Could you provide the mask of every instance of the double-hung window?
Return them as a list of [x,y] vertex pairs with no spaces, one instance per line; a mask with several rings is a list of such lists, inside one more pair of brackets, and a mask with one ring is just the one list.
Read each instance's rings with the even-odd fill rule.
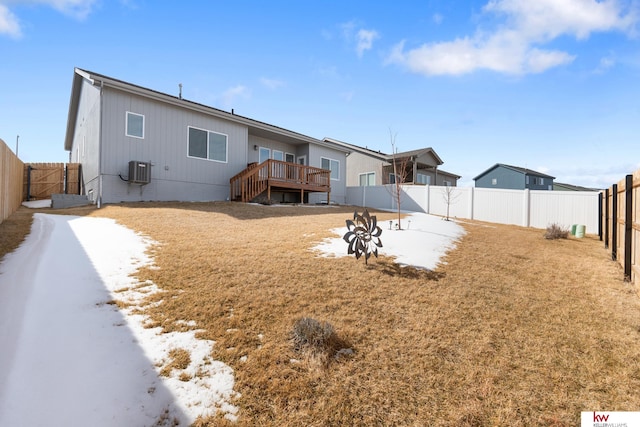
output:
[[369,173],[365,173],[359,174],[359,186],[374,186],[375,184],[375,172],[367,172]]
[[188,127],[188,157],[198,158],[220,162],[227,162],[227,135],[215,132],[192,127]]
[[330,173],[331,180],[340,180],[340,161],[327,158],[321,158],[321,168],[327,170],[331,170],[331,175]]
[[126,111],[126,136],[143,139],[144,137],[144,115],[139,114]]

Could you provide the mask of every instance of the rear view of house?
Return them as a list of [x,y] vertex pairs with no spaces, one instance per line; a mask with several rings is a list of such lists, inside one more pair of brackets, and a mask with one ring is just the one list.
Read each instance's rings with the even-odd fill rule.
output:
[[[396,181],[395,173],[401,174],[403,183],[409,184],[424,185],[456,186],[460,176],[438,168],[443,162],[436,152],[430,147],[392,154],[388,154],[329,138],[323,140],[335,144],[350,150],[347,160],[347,186],[368,186],[392,184]],[[397,170],[398,167],[404,167],[404,170]],[[394,173],[394,160],[396,164],[396,170]]]
[[268,200],[273,202],[346,203],[346,148],[235,114],[166,94],[92,72],[76,68],[74,72],[64,149],[70,152],[70,161],[82,164],[84,189],[91,201],[98,204],[128,201],[161,201]]
[[526,189],[535,190],[553,190],[554,182],[555,177],[539,172],[525,168],[497,163],[474,178],[475,183],[475,187],[482,188],[517,189],[522,190]]

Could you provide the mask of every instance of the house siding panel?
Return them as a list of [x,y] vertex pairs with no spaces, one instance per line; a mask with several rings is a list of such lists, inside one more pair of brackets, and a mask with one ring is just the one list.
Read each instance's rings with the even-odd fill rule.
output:
[[[498,166],[476,180],[475,186],[479,188],[521,189],[525,189],[525,177],[522,173],[500,166]],[[493,179],[498,180],[496,185],[491,184]]]
[[[165,200],[223,200],[228,197],[229,178],[246,167],[248,131],[245,126],[190,110],[183,109],[116,89],[104,90],[103,101],[103,154],[102,158],[103,194],[108,195],[102,202]],[[190,126],[227,135],[227,163],[187,157],[188,130]],[[123,181],[120,177],[126,178],[128,174],[128,165],[131,160],[143,161],[152,163],[151,183],[141,188]],[[125,136],[126,110],[145,116],[144,139]]]
[[382,185],[383,161],[370,156],[365,155],[356,151],[352,151],[347,158],[346,156],[347,169],[349,172],[346,181],[346,186],[359,186],[359,174],[373,172],[376,174],[375,179],[375,185]]
[[[346,186],[345,182],[346,172],[346,157],[344,152],[339,150],[335,150],[328,147],[312,145],[313,146],[309,146],[309,152],[308,161],[310,166],[321,168],[321,158],[327,158],[340,161],[340,180],[331,180],[331,190],[330,199],[331,203],[346,204]],[[309,196],[309,203],[319,203],[326,202],[327,193],[311,193]]]
[[85,191],[94,201],[98,191],[99,159],[100,127],[100,89],[93,86],[88,80],[83,80],[82,84],[75,129],[70,155],[70,161],[74,163],[82,163],[82,174]]

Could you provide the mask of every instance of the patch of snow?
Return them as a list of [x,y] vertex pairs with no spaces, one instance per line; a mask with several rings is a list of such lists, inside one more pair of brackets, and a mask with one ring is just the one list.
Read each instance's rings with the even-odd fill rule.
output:
[[23,202],[22,205],[23,206],[30,208],[47,208],[51,207],[52,203],[51,199],[43,199],[45,200],[41,200],[27,201]]
[[[465,234],[464,229],[454,221],[445,221],[440,217],[422,213],[410,213],[401,222],[402,230],[395,230],[397,220],[391,221],[391,229],[389,229],[389,221],[379,221],[377,225],[381,227],[382,233],[380,237],[383,247],[378,249],[379,254],[395,257],[397,264],[433,270],[447,252],[455,247],[455,242]],[[348,256],[347,251],[348,246],[342,237],[349,231],[346,226],[331,230],[337,237],[329,238],[312,248],[320,252],[322,256],[337,257]]]
[[[149,320],[146,316],[132,313],[145,297],[158,290],[153,283],[138,284],[131,276],[139,267],[152,263],[145,252],[153,242],[116,223],[112,219],[35,214],[31,232],[16,251],[6,256],[0,266],[0,414],[0,426],[77,425],[107,426],[120,425],[154,425],[163,417],[179,421],[181,426],[190,424],[200,415],[208,415],[220,411],[233,421],[238,410],[231,402],[235,396],[233,372],[226,364],[210,359],[214,342],[195,338],[196,331],[163,333],[157,328],[143,328]],[[157,375],[172,348],[182,348],[190,352],[191,362],[187,369],[172,372],[169,378]],[[115,299],[135,304],[121,311],[112,303]]]

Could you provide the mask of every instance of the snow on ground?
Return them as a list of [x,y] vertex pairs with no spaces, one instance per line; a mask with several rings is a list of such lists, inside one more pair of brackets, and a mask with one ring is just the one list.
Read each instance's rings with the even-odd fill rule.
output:
[[[135,306],[120,310],[110,301],[117,300],[139,303],[145,295],[158,290],[153,283],[138,284],[131,276],[140,266],[152,263],[145,253],[151,242],[109,219],[35,214],[31,233],[19,248],[5,258],[0,267],[0,426],[132,426],[171,425],[174,419],[187,426],[199,415],[207,415],[219,411],[232,420],[236,418],[237,408],[230,403],[237,393],[233,391],[234,380],[232,368],[210,358],[213,342],[194,338],[195,331],[161,334],[159,328],[143,328],[147,317],[132,313]],[[158,372],[170,359],[167,352],[174,348],[187,349],[191,355],[191,364],[184,370],[174,370],[169,377],[159,377]]]
[[[143,328],[149,318],[134,311],[147,294],[159,291],[153,283],[138,283],[131,276],[139,267],[153,263],[144,253],[152,242],[117,224],[112,219],[38,214],[34,218],[31,233],[19,248],[4,259],[0,267],[0,426],[131,426],[172,425],[174,418],[182,425],[189,425],[200,415],[214,414],[218,410],[231,420],[236,419],[237,409],[231,402],[235,396],[233,371],[223,363],[211,359],[212,341],[195,339],[195,330],[162,334],[160,328]],[[425,214],[413,213],[401,220],[403,230],[395,231],[395,222],[381,221],[383,247],[379,253],[396,257],[397,263],[430,269],[435,268],[441,258],[465,232],[456,222]],[[178,348],[189,350],[192,362],[185,370],[174,370],[169,377],[159,376],[160,368],[169,362],[169,350]],[[326,240],[315,248],[327,256],[347,256],[347,243],[342,239],[347,226],[333,230],[337,236]],[[113,300],[132,303],[128,308],[118,309]]]
[[[397,220],[391,221],[381,221],[377,223],[382,229],[381,239],[383,247],[378,249],[379,254],[394,257],[399,265],[411,265],[418,268],[435,269],[442,256],[455,247],[455,243],[464,233],[464,229],[454,221],[445,221],[443,218],[422,213],[411,213],[401,220],[402,230],[396,230]],[[319,250],[324,256],[347,256],[347,244],[342,237],[348,230],[346,226],[332,230],[338,237],[326,239],[313,249]]]

